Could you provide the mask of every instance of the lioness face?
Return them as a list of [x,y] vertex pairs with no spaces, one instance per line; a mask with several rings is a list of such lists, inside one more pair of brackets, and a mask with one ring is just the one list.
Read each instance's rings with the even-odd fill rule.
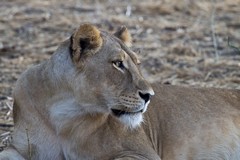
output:
[[[129,49],[124,43],[128,44],[125,39],[131,39],[128,37],[123,37],[129,34],[126,28],[123,28],[114,35],[105,32],[101,32],[91,25],[82,25],[77,32],[81,31],[82,27],[86,27],[85,32],[79,35],[85,35],[81,42],[81,37],[72,36],[72,43],[78,40],[78,44],[81,52],[77,53],[73,51],[73,62],[76,66],[76,74],[74,91],[76,98],[86,112],[91,114],[100,113],[108,114],[116,118],[129,127],[133,128],[137,126],[142,122],[143,118],[142,114],[145,112],[150,101],[150,98],[154,93],[151,87],[142,76],[138,68],[139,61],[134,52]],[[87,28],[90,33],[86,37]],[[92,42],[97,41],[99,42]]]

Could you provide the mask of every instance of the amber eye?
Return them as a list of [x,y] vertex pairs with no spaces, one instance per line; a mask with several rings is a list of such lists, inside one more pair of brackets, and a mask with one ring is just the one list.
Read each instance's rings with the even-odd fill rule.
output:
[[118,60],[116,61],[111,62],[114,63],[112,64],[119,68],[123,70],[125,68],[123,64],[123,61]]

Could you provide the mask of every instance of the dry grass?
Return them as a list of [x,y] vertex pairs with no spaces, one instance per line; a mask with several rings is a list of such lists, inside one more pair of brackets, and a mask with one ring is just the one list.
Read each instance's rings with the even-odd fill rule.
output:
[[189,0],[171,0],[151,1],[125,0],[120,2],[115,0],[81,0],[83,1],[69,0],[67,3],[63,0],[34,0],[30,1],[24,0],[2,0],[0,3],[0,127],[3,139],[5,138],[5,143],[9,140],[6,136],[12,128],[11,107],[12,100],[11,98],[12,90],[17,79],[24,70],[32,65],[48,58],[54,51],[59,43],[71,35],[72,31],[81,23],[86,22],[90,22],[106,30],[112,31],[122,25],[126,25],[129,29],[133,36],[134,42],[133,49],[142,51],[139,54],[142,59],[142,67],[144,75],[151,81],[159,81],[163,83],[178,85],[192,85],[200,87],[212,87],[233,88],[240,89],[240,74],[239,70],[240,64],[240,52],[238,48],[240,45],[240,0],[201,0],[197,1]]

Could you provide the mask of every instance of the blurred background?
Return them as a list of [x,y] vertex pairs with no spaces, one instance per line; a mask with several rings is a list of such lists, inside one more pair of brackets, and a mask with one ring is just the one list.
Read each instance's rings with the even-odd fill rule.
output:
[[133,37],[133,45],[132,49],[138,53],[142,61],[142,71],[145,77],[150,81],[158,81],[163,84],[182,85],[188,86],[203,87],[234,88],[240,90],[240,0],[150,0],[146,1],[136,0],[124,0],[120,1],[114,0],[33,0],[1,0],[0,3],[0,138],[3,143],[0,146],[4,146],[10,139],[10,133],[13,128],[12,113],[12,90],[16,81],[21,73],[29,67],[49,58],[56,49],[59,43],[68,38],[72,33],[81,23],[88,22],[95,24],[101,29],[113,32],[119,27],[123,25],[127,26]]

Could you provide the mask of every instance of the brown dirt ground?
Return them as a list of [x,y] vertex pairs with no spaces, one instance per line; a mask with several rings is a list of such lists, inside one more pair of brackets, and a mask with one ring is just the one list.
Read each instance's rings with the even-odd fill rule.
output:
[[35,64],[50,57],[59,43],[69,37],[75,28],[77,28],[81,23],[88,22],[95,23],[98,27],[112,32],[122,25],[126,25],[132,34],[134,41],[133,50],[138,51],[142,61],[142,71],[149,81],[159,81],[163,83],[177,85],[191,85],[199,87],[211,87],[234,88],[239,89],[240,75],[240,0],[157,0],[142,1],[136,0],[125,0],[121,1],[113,0],[67,0],[46,0],[1,0],[0,3],[0,134],[0,138],[4,143],[8,142],[10,132],[13,128],[12,113],[12,90],[16,81],[21,73],[26,69]]

